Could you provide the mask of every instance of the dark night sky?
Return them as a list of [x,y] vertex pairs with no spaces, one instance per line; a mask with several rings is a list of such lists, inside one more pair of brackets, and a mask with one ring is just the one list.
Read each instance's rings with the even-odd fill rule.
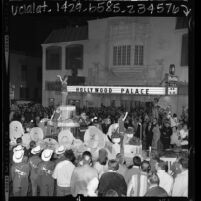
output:
[[72,17],[65,16],[61,17],[14,17],[10,18],[9,24],[10,46],[10,50],[20,51],[24,52],[29,55],[37,56],[41,56],[42,54],[42,49],[40,44],[44,42],[53,29],[57,29],[64,28],[68,25],[72,25],[73,26],[78,25],[82,25],[87,24],[87,20],[92,18],[86,17],[88,16],[83,17],[79,16],[80,17]]

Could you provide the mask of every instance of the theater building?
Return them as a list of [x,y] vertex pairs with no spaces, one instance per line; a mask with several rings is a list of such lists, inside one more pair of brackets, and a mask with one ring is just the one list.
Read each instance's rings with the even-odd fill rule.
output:
[[[71,104],[73,102],[79,107],[85,106],[90,107],[100,107],[102,104],[106,106],[113,105],[118,106],[122,105],[128,109],[137,105],[152,102],[155,98],[159,98],[159,104],[165,107],[171,104],[173,112],[180,114],[182,110],[182,106],[188,106],[188,31],[184,18],[168,17],[110,17],[94,20],[89,20],[87,26],[73,27],[69,27],[59,30],[55,30],[50,34],[42,45],[43,55],[43,78],[42,101],[45,106],[51,101],[54,101],[56,105],[61,103],[61,99],[58,85],[56,75],[63,75],[67,73],[69,75],[69,91],[68,100]],[[168,95],[168,91],[165,87],[165,80],[169,70],[170,64],[175,64],[175,74],[178,75],[176,88],[170,90],[176,91],[175,95]]]

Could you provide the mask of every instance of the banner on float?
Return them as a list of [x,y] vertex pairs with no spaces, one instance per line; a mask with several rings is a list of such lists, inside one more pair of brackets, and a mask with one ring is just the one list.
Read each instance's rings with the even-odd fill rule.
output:
[[164,87],[121,87],[113,86],[115,87],[101,86],[68,86],[67,88],[68,92],[83,93],[87,93],[106,94],[120,94],[137,95],[166,95],[166,88]]

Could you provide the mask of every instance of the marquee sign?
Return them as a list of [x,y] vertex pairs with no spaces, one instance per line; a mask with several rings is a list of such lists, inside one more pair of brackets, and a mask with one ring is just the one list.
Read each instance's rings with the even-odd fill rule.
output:
[[137,95],[165,95],[166,93],[166,88],[164,87],[121,87],[113,86],[115,87],[101,86],[67,86],[68,92],[83,93],[87,93],[106,94],[120,94]]

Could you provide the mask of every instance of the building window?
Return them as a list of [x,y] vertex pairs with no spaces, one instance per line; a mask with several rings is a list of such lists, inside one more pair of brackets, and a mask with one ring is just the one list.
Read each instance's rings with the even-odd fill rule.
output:
[[37,69],[37,81],[40,82],[42,81],[42,67],[40,65]]
[[26,82],[27,80],[27,66],[26,65],[22,65],[21,68],[21,81]]
[[188,28],[188,22],[186,17],[177,17],[176,20],[176,25],[175,29],[183,29]]
[[77,71],[77,69],[83,69],[83,45],[74,45],[66,47],[66,69],[71,69]]
[[137,45],[135,46],[134,59],[134,65],[143,65],[144,61],[144,49],[142,45]]
[[29,94],[27,93],[29,92],[27,87],[20,87],[20,99],[28,99]]
[[61,47],[57,47],[53,46],[55,47],[48,47],[46,50],[46,69],[49,70],[57,70],[61,69]]
[[131,46],[129,45],[125,45],[121,46],[114,46],[113,49],[113,64],[114,66],[119,65],[130,65],[131,53]]
[[181,66],[188,66],[188,34],[183,34],[182,39],[181,55]]

